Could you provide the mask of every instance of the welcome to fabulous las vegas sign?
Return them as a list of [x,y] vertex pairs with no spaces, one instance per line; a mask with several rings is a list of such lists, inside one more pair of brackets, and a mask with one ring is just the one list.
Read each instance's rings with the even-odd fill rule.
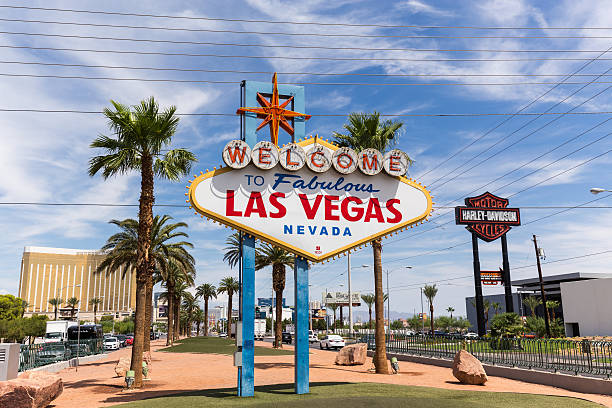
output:
[[261,141],[251,148],[244,141],[235,140],[228,142],[221,154],[226,166],[199,174],[188,187],[188,201],[196,213],[302,256],[309,260],[317,262],[339,255],[373,240],[413,226],[426,220],[432,212],[432,198],[425,187],[404,176],[410,163],[407,155],[396,148],[384,154],[374,149],[366,149],[360,152],[344,147],[339,147],[318,137],[313,137],[279,147],[271,141]]

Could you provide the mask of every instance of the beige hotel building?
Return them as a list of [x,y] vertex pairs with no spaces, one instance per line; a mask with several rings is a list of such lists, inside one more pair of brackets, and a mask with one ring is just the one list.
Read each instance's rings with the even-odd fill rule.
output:
[[21,268],[19,290],[19,297],[28,302],[25,315],[38,314],[46,314],[52,319],[54,315],[54,308],[47,300],[57,297],[61,298],[63,302],[58,311],[58,318],[62,317],[66,318],[70,316],[70,309],[65,302],[72,297],[77,297],[79,301],[78,308],[81,320],[93,320],[93,306],[89,304],[91,298],[100,298],[103,302],[98,306],[97,313],[98,317],[104,314],[113,314],[118,318],[129,316],[135,308],[136,276],[135,270],[118,270],[111,273],[95,273],[97,266],[104,259],[105,254],[97,250],[87,250],[41,247],[24,247]]

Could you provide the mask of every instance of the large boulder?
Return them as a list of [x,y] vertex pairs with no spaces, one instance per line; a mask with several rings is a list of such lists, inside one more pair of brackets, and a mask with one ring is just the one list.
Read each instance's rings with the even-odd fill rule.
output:
[[336,354],[335,364],[340,365],[361,365],[365,364],[367,357],[367,343],[356,343],[344,347]]
[[121,357],[118,362],[114,369],[117,376],[120,377],[125,377],[126,372],[131,369],[130,368],[131,361],[130,357]]
[[484,369],[480,361],[471,354],[465,350],[461,350],[455,355],[453,363],[453,374],[461,383],[477,385],[484,385],[488,378]]
[[60,376],[56,374],[42,371],[29,371],[21,374],[15,379],[0,382],[0,407],[23,408],[43,408],[47,406],[63,392],[63,384]]

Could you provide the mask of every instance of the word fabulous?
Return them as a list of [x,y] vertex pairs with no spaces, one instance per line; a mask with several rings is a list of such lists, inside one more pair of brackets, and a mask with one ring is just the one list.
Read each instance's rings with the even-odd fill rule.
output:
[[340,174],[349,174],[359,169],[363,174],[371,176],[378,174],[383,170],[391,176],[401,176],[405,175],[410,164],[410,160],[407,154],[396,148],[384,154],[375,149],[365,149],[357,153],[352,149],[345,147],[340,148],[332,152],[320,144],[315,143],[306,150],[298,144],[290,143],[283,146],[279,149],[276,145],[268,141],[262,141],[258,143],[251,149],[246,142],[239,140],[231,140],[225,147],[223,151],[224,162],[233,169],[241,169],[245,167],[251,162],[260,169],[265,170],[271,169],[278,165],[288,171],[297,171],[306,166],[313,172],[322,173],[334,168]]

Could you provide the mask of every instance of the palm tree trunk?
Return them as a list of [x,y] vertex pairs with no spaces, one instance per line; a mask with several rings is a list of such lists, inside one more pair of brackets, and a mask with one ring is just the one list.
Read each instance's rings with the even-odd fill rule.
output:
[[94,306],[94,311],[93,309],[94,315],[94,325],[98,324],[97,323],[97,316],[96,318],[97,312],[97,303],[95,303]]
[[431,333],[433,336],[434,332],[434,308],[432,303],[430,301],[430,327]]
[[174,303],[174,329],[175,339],[179,339],[180,337],[180,296],[175,296]]
[[146,298],[145,321],[144,351],[149,353],[150,349],[150,332],[152,324],[152,299],[153,285],[152,272],[150,269],[147,275]]
[[54,309],[54,320],[57,320],[57,306],[55,306]]
[[275,333],[274,348],[283,348],[282,341],[282,302],[283,290],[274,292],[276,297],[275,302],[275,324],[274,331]]
[[386,344],[384,326],[384,303],[382,269],[382,246],[380,238],[372,241],[374,264],[375,298],[375,344],[376,346],[374,362],[377,374],[389,374],[386,352]]
[[151,156],[147,154],[143,154],[141,158],[141,192],[139,206],[139,218],[137,248],[137,285],[135,329],[132,351],[131,365],[130,369],[135,372],[134,388],[138,388],[142,387],[142,365],[144,345],[146,297],[147,287],[147,277],[149,270],[149,255],[151,242],[150,238],[153,219],[153,212],[152,208],[154,201],[154,196],[153,192],[154,186],[153,162]]
[[231,325],[232,305],[232,295],[233,295],[232,291],[228,291],[228,300],[227,321],[227,338],[230,339],[231,337]]
[[368,305],[369,313],[369,318],[368,329],[371,329],[372,327],[372,305]]
[[174,298],[173,290],[173,286],[168,285],[167,288],[168,311],[167,320],[168,321],[167,328],[167,339],[166,344],[167,346],[171,345],[174,339],[173,337],[174,335],[174,311],[173,306],[174,306],[173,302]]
[[204,302],[204,314],[205,312],[204,321],[204,336],[208,336],[208,297],[205,297]]
[[340,305],[340,328],[343,328],[343,307],[344,306]]

